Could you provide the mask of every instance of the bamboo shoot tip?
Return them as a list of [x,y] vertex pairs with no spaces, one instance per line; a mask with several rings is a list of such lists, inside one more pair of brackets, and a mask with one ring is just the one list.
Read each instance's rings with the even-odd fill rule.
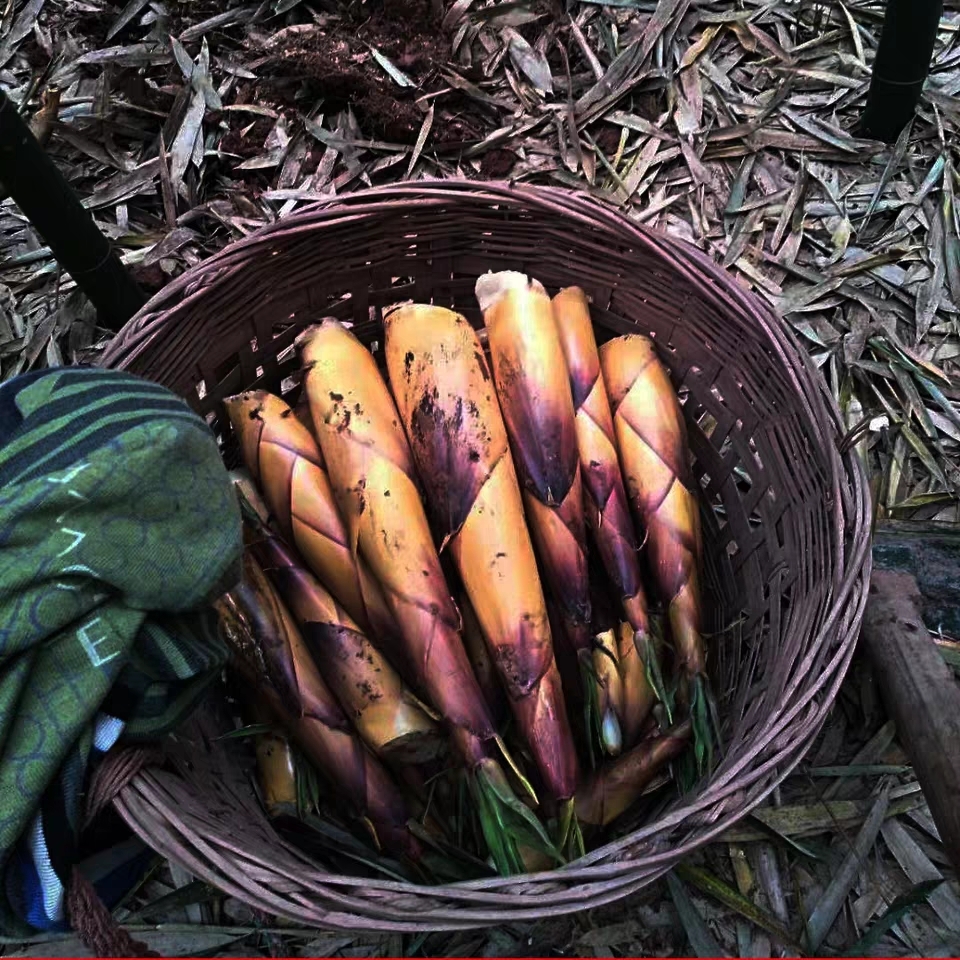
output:
[[560,290],[553,299],[556,301],[562,298],[571,297],[577,298],[588,304],[592,302],[592,298],[580,287],[575,285],[562,288]]
[[415,306],[414,302],[411,298],[406,300],[397,302],[385,307],[383,310],[383,315],[384,323],[388,325],[392,317],[392,315],[404,308]]
[[296,336],[294,343],[296,348],[301,349],[306,346],[316,337],[323,332],[331,330],[345,330],[347,329],[343,323],[335,318],[330,317],[326,317],[304,329],[301,333]]
[[266,390],[255,390],[243,391],[224,398],[223,403],[226,408],[234,407],[246,404],[251,402],[258,403],[262,403],[269,394]]
[[529,290],[546,295],[546,291],[539,281],[530,279],[527,275],[518,271],[508,271],[489,272],[478,277],[475,287],[475,295],[481,310],[484,312],[511,291],[522,291]]

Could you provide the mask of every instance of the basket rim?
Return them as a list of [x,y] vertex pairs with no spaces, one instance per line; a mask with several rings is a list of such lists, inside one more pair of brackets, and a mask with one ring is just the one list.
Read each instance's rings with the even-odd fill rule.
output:
[[[555,904],[559,913],[583,908],[576,884],[606,882],[611,901],[661,876],[686,854],[712,840],[763,802],[800,762],[828,714],[851,660],[866,599],[871,565],[867,482],[864,467],[852,449],[841,453],[834,442],[843,432],[843,420],[834,398],[798,340],[763,299],[739,284],[707,255],[690,244],[631,221],[611,201],[567,188],[502,182],[425,180],[397,183],[319,200],[225,247],[172,281],[154,296],[118,334],[99,360],[102,365],[126,365],[143,352],[172,315],[202,295],[207,282],[223,282],[253,255],[266,249],[274,238],[348,223],[413,205],[438,209],[462,202],[523,206],[535,216],[539,212],[572,218],[591,227],[606,226],[632,245],[649,249],[688,279],[697,293],[716,305],[763,317],[768,346],[776,352],[790,378],[792,395],[805,407],[805,419],[828,462],[832,503],[827,505],[834,528],[834,570],[842,571],[802,659],[809,660],[840,631],[844,634],[829,660],[820,665],[819,674],[789,710],[769,717],[751,733],[753,748],[708,784],[674,805],[666,815],[565,865],[542,873],[467,881],[439,886],[317,873],[327,897],[352,912],[344,914],[345,926],[403,930],[477,927],[492,920],[520,919],[526,909],[543,917],[547,902]],[[120,794],[114,804],[131,826],[156,848],[149,830],[141,821],[144,805],[157,800],[159,783],[154,773],[144,769]],[[446,896],[461,905],[416,915],[435,917],[437,922],[410,920],[410,910],[332,892],[330,888],[411,894],[439,900]],[[630,847],[720,806],[740,794],[732,814],[728,804],[705,824],[692,825],[681,842],[637,860],[630,858]],[[520,893],[517,889],[548,883],[569,886],[563,897],[546,892]],[[190,869],[217,885],[217,873],[195,858]],[[500,911],[473,911],[466,904],[495,903]],[[531,900],[529,908],[505,911],[501,897],[519,906]],[[800,668],[794,686],[808,681]],[[762,788],[751,794],[749,789],[766,777]],[[335,918],[327,914],[323,924],[337,926]],[[790,734],[802,725],[803,738]],[[759,765],[755,759],[772,749]]]

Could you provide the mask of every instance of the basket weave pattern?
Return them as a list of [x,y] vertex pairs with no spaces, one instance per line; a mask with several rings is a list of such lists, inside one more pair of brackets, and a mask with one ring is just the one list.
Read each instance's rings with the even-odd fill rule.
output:
[[228,248],[166,286],[114,340],[102,361],[161,382],[185,396],[230,445],[221,399],[246,387],[296,391],[293,340],[304,327],[328,315],[353,323],[356,334],[376,348],[383,308],[406,298],[453,306],[480,325],[472,290],[477,275],[492,269],[518,269],[540,280],[550,291],[576,283],[589,293],[599,340],[636,329],[653,337],[680,393],[705,504],[706,610],[708,665],[722,716],[722,755],[713,776],[691,793],[668,804],[651,821],[560,870],[518,878],[496,878],[440,887],[332,875],[275,837],[250,784],[204,720],[182,732],[178,773],[146,769],[114,801],[123,816],[148,843],[195,874],[260,909],[311,925],[405,931],[455,929],[559,914],[612,902],[652,882],[690,852],[717,836],[761,802],[801,759],[825,720],[852,655],[870,576],[867,487],[857,458],[837,452],[843,424],[826,388],[790,335],[765,305],[692,247],[634,224],[597,200],[556,189],[444,180],[378,188],[313,206]]

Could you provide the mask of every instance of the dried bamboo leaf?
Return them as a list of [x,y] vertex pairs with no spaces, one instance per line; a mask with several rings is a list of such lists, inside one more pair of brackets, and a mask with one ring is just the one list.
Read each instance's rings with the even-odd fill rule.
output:
[[847,957],[860,957],[873,955],[873,950],[885,934],[902,921],[906,914],[926,901],[933,892],[943,883],[943,879],[923,881],[910,890],[895,899],[884,913],[864,934],[856,943],[841,955]]
[[709,47],[718,33],[720,29],[719,25],[711,25],[706,27],[698,40],[687,48],[680,63],[680,68],[684,69],[693,65],[696,61]]
[[[0,68],[4,67],[13,55],[19,43],[31,33],[39,15],[45,5],[46,0],[27,0],[15,19],[10,25],[0,45]],[[8,5],[8,9],[13,9],[12,5]]]
[[508,43],[508,47],[510,58],[516,66],[530,81],[538,91],[545,93],[553,93],[553,81],[549,65],[544,55],[535,51],[525,39],[512,27],[504,28],[503,34]]
[[889,788],[885,788],[876,800],[870,813],[860,830],[849,853],[833,876],[827,888],[813,909],[806,923],[807,948],[815,953],[822,944],[833,925],[862,868],[862,864],[874,843],[882,827],[889,803]]
[[889,159],[886,165],[860,225],[861,231],[865,228],[878,204],[880,198],[895,171],[900,165],[906,152],[913,126],[912,122],[907,124],[899,136]]
[[666,877],[671,896],[690,944],[698,957],[722,957],[729,956],[722,949],[709,929],[703,917],[697,909],[684,885],[675,872],[670,872]]
[[105,38],[108,42],[110,40],[125,27],[148,5],[149,0],[128,0],[128,2],[111,26],[108,31]]
[[903,423],[900,427],[900,434],[907,442],[927,469],[945,488],[950,489],[952,485],[948,481],[940,466],[926,445],[907,424]]
[[679,878],[697,888],[702,892],[713,897],[752,923],[771,934],[785,946],[799,954],[802,950],[792,939],[790,932],[776,919],[758,907],[744,895],[732,889],[718,877],[702,868],[681,863],[674,871]]
[[410,88],[418,85],[405,73],[396,66],[393,62],[374,46],[370,45],[371,54],[379,65],[398,86]]
[[916,327],[915,338],[917,345],[924,341],[940,306],[941,296],[945,289],[946,270],[944,257],[945,249],[945,228],[942,205],[938,205],[934,216],[932,217],[928,234],[927,253],[932,269],[928,280],[921,284],[917,293],[916,308]]
[[431,131],[434,122],[435,108],[432,103],[423,120],[406,172],[405,177],[409,179],[419,159]]
[[202,92],[194,91],[191,97],[190,104],[170,149],[170,179],[175,194],[183,191],[183,179],[192,158],[196,141],[200,135],[203,121],[206,111],[206,101]]
[[[881,831],[884,841],[898,863],[913,884],[918,884],[928,881],[943,881],[943,876],[897,819],[891,819],[882,825]],[[928,895],[928,902],[946,926],[953,932],[960,932],[960,899],[948,885],[937,885]]]

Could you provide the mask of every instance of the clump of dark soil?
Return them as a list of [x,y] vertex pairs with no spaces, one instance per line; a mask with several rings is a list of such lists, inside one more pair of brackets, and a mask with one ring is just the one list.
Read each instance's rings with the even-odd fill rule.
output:
[[246,159],[259,154],[262,150],[263,144],[273,125],[274,121],[265,117],[257,117],[254,122],[246,124],[242,127],[231,129],[222,139],[219,146],[221,151]]
[[663,112],[666,105],[666,90],[643,92],[634,98],[633,112],[647,120],[654,121]]
[[469,109],[470,102],[466,95],[454,90],[433,99],[438,109],[432,130],[431,139],[436,147],[441,148],[446,145],[458,145],[481,138],[485,132],[475,113]]
[[602,124],[594,133],[594,138],[598,147],[604,154],[608,158],[614,155],[619,147],[620,139],[620,129],[609,124]]
[[[276,51],[263,71],[273,95],[292,106],[297,101],[323,98],[325,111],[333,112],[351,105],[366,135],[399,143],[415,141],[424,117],[412,98],[428,91],[449,54],[449,41],[441,35],[440,25],[427,0],[380,0],[362,21],[347,15],[329,26],[298,36]],[[373,45],[397,67],[417,83],[417,89],[400,87],[375,60],[369,48]]]
[[165,273],[158,263],[147,265],[140,263],[131,265],[130,269],[137,283],[146,294],[151,295],[157,292],[170,282],[171,277]]
[[493,148],[483,154],[480,165],[480,169],[483,176],[492,179],[504,177],[510,173],[517,159],[517,154],[506,148]]

